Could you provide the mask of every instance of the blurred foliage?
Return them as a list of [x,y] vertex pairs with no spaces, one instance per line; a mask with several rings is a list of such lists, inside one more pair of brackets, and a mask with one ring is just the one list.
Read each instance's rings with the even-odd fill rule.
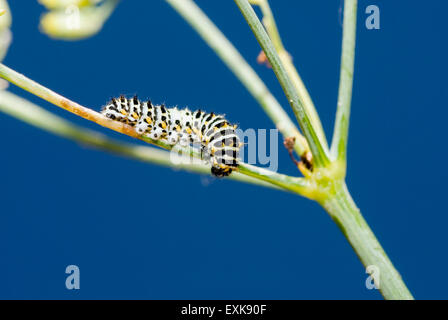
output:
[[[12,22],[12,18],[10,10],[6,0],[0,0],[0,63],[6,55],[12,40],[12,34],[10,29]],[[8,88],[8,82],[2,79],[1,78],[0,85],[0,90]]]
[[40,0],[38,1],[50,11],[42,15],[40,23],[40,30],[52,38],[66,40],[78,40],[90,37],[98,33],[102,28],[104,24],[111,14],[119,1],[117,0]]
[[49,10],[59,9],[69,7],[67,6],[74,5],[80,7],[89,6],[97,4],[103,1],[101,0],[38,0],[38,2],[44,6]]
[[10,11],[8,4],[6,0],[0,0],[0,31],[10,28],[12,20],[11,14]]

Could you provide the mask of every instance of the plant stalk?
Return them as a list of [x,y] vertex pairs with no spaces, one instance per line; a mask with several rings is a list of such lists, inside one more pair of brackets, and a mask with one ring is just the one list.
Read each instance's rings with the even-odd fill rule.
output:
[[[210,175],[210,166],[205,164],[201,161],[191,161],[190,157],[189,161],[180,161],[173,163],[172,158],[169,151],[162,150],[150,147],[117,141],[110,138],[96,131],[78,126],[24,99],[4,90],[0,90],[0,111],[31,125],[64,138],[69,139],[84,145],[88,145],[99,149],[144,162],[151,163],[171,168],[177,170],[184,170],[201,174]],[[300,191],[306,193],[308,184],[301,178],[294,178],[272,172],[268,170],[247,164],[241,163],[242,173],[238,172],[233,172],[229,179],[276,189],[288,190],[296,193]],[[292,182],[290,185],[285,182]],[[185,153],[187,157],[190,155]]]
[[316,167],[325,167],[330,162],[326,145],[321,139],[315,128],[311,119],[309,111],[305,107],[302,100],[300,99],[297,91],[284,67],[272,42],[265,29],[255,13],[252,7],[247,0],[234,0],[258,41],[266,56],[289,102],[298,121],[304,135],[310,147]]
[[331,196],[321,201],[320,202],[341,230],[357,254],[359,258],[365,267],[373,266],[380,272],[374,276],[378,281],[378,286],[381,293],[385,299],[396,300],[413,300],[413,297],[403,281],[401,276],[395,268],[360,212],[353,200],[346,186],[345,182],[336,182]]
[[338,98],[336,118],[331,148],[331,154],[333,159],[339,161],[343,165],[345,171],[346,163],[346,158],[348,138],[349,123],[352,95],[354,67],[355,55],[356,32],[357,12],[357,0],[345,0],[344,5],[343,32],[341,60],[340,75]]
[[296,68],[293,63],[292,58],[285,48],[282,41],[271,9],[268,0],[260,0],[255,2],[261,9],[263,15],[263,19],[262,21],[265,26],[267,32],[271,39],[273,44],[284,67],[297,91],[298,95],[309,115],[312,124],[319,138],[326,147],[328,146],[323,127],[316,109],[307,89]]

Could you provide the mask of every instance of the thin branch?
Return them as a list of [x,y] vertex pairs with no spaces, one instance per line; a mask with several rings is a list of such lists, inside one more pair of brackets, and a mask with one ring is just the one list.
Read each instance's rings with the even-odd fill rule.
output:
[[326,137],[319,117],[314,104],[304,83],[292,61],[292,58],[285,48],[283,44],[271,9],[268,0],[258,0],[250,2],[257,5],[261,8],[263,16],[263,23],[269,36],[271,39],[281,61],[292,82],[295,87],[304,107],[308,112],[311,122],[323,144],[328,148]]
[[240,163],[238,171],[241,173],[273,184],[277,186],[313,200],[314,200],[320,195],[320,191],[314,181],[303,178],[299,178],[271,172],[272,171],[254,166],[244,163]]
[[[0,90],[0,111],[1,111],[34,126],[59,136],[106,151],[144,162],[155,164],[202,174],[210,174],[210,167],[197,161],[183,162],[181,161],[174,163],[171,157],[170,152],[150,147],[115,141],[96,131],[77,126],[66,120],[24,99],[6,91]],[[237,172],[232,174],[229,178],[237,181],[249,183],[267,187],[278,188],[272,184]]]
[[305,138],[301,135],[299,131],[280,104],[270,92],[264,83],[232,44],[225,36],[193,1],[189,0],[166,0],[191,26],[215,52],[235,75],[258,102],[269,117],[271,118],[275,125],[285,138],[292,137],[296,137],[295,150],[300,157],[310,149]]
[[[60,95],[5,66],[0,63],[0,77],[1,77],[42,98],[81,117],[113,130],[161,147],[170,150],[172,146],[158,140],[154,140],[144,136],[138,135],[133,127],[117,121],[109,120],[101,114],[78,104]],[[242,178],[243,174],[249,177],[258,177],[259,180],[267,182],[287,190],[309,197],[310,191],[306,189],[311,185],[302,178],[296,178],[288,177],[294,181],[294,185],[289,185],[284,182],[287,176],[253,166],[241,162],[239,166],[240,173],[236,172],[230,176],[237,180],[244,181],[246,177]],[[200,158],[198,151],[193,148],[182,148],[180,150],[183,155],[192,156],[196,158]],[[89,134],[85,135],[76,134],[68,137],[74,138],[78,137],[89,143]],[[117,152],[124,152],[123,147],[111,148]],[[45,122],[40,122],[40,127],[45,129]],[[61,130],[60,134],[67,134],[68,130]],[[189,168],[194,171],[199,169],[195,167],[191,168],[187,166],[184,168]],[[2,95],[8,98],[8,94],[2,91]],[[132,155],[132,152],[127,152],[128,156]],[[53,118],[53,123],[58,119]],[[31,105],[28,101],[28,109]],[[12,110],[10,104],[8,110]],[[24,99],[22,105],[27,101]],[[96,137],[96,133],[91,135]],[[106,138],[102,137],[103,142]],[[72,128],[70,132],[74,133]],[[2,100],[0,103],[5,104]],[[251,179],[249,182],[254,183]],[[207,166],[208,170],[211,168]]]
[[343,30],[342,48],[340,74],[340,79],[338,99],[334,133],[331,148],[331,154],[334,159],[339,161],[344,168],[346,167],[346,157],[348,136],[349,122],[352,94],[356,36],[356,28],[357,0],[345,0],[344,7]]
[[266,30],[270,37],[277,52],[285,51],[285,49],[278,30],[276,22],[269,4],[268,0],[248,0],[252,5],[256,5],[260,7],[263,15],[262,21],[266,29]]
[[329,159],[327,153],[327,149],[324,142],[319,137],[311,121],[309,113],[304,106],[302,102],[299,98],[298,94],[275,49],[266,31],[256,15],[252,7],[247,0],[234,0],[245,18],[266,55],[277,77],[294,112],[302,130],[307,140],[313,155],[314,161],[317,167],[323,167],[329,163]]
[[[141,139],[141,138],[136,132],[134,128],[126,124],[108,119],[101,114],[95,111],[80,105],[39,84],[36,82],[0,63],[0,77],[37,96],[51,103],[64,109],[81,117],[94,122],[102,126],[110,129],[130,136],[134,138]],[[163,147],[165,146],[161,145],[159,146]]]
[[0,77],[37,96],[53,104],[79,116],[85,119],[89,120],[107,128],[158,146],[165,149],[171,149],[171,146],[161,141],[152,139],[148,137],[137,134],[134,128],[127,124],[112,120],[93,110],[85,107],[71,100],[66,98],[34,81],[6,66],[0,63]]

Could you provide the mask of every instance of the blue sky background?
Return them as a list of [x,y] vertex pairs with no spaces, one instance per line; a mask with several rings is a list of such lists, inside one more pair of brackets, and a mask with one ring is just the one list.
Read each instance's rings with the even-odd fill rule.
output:
[[[98,151],[49,134],[0,113],[0,201],[0,298],[69,299],[381,299],[379,292],[366,289],[364,268],[338,228],[317,204],[291,194],[225,180],[219,180],[146,164]],[[359,0],[355,81],[348,156],[348,185],[357,204],[417,299],[448,298],[446,273],[448,233],[446,150],[447,91],[446,86],[446,45],[445,4],[434,0],[421,5],[402,1],[369,1]],[[163,1],[123,1],[98,35],[82,42],[53,41],[38,31],[39,16],[45,10],[35,1],[10,1],[13,17],[13,43],[5,60],[5,64],[63,95],[96,110],[112,96],[136,93],[157,103],[196,107],[225,114],[243,128],[274,128],[270,120],[233,75],[185,22]],[[340,1],[301,1],[277,0],[271,4],[285,45],[292,55],[320,113],[327,135],[331,136],[337,96],[341,36]],[[240,50],[289,112],[286,100],[271,70],[254,62],[260,48],[233,1],[196,1]],[[78,124],[99,130],[123,141],[134,141],[78,118],[12,86],[10,90]],[[71,264],[79,265],[81,272],[81,290],[71,292],[65,288],[65,267]],[[379,5],[381,12],[381,30],[365,29],[365,9],[370,4]],[[297,174],[285,151],[279,150],[280,173]]]

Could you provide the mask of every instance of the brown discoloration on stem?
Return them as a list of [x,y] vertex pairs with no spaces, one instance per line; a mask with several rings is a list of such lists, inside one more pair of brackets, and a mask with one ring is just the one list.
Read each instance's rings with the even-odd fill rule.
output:
[[294,146],[296,139],[295,137],[286,137],[284,141],[284,145],[287,150],[291,150],[295,147]]
[[[132,127],[126,124],[108,119],[98,112],[83,106],[64,97],[17,72],[5,66],[0,64],[0,76],[22,88],[34,94],[49,102],[70,112],[90,121],[92,121],[102,126],[138,139],[144,140],[148,142],[147,139],[143,139]],[[157,145],[160,145],[152,141],[149,141],[150,142]],[[162,145],[160,146],[165,148],[167,147]]]
[[134,138],[141,139],[141,136],[136,133],[134,128],[124,123],[119,122],[111,120],[105,117],[101,114],[67,99],[60,99],[55,102],[58,106],[83,118],[94,122],[102,126],[121,133],[125,134]]
[[310,151],[306,151],[304,154],[300,155],[300,157],[301,161],[296,160],[293,153],[293,150],[295,142],[295,137],[287,137],[284,141],[284,145],[287,150],[291,159],[301,172],[305,174],[304,170],[308,171],[312,171],[313,170],[312,159],[312,155]]
[[293,149],[295,142],[295,137],[288,137],[284,139],[284,146],[288,151],[290,157],[296,166],[299,166],[299,161],[296,160],[293,153]]
[[257,63],[261,65],[264,65],[269,68],[273,68],[272,67],[269,62],[264,52],[265,51],[261,51],[257,57]]

